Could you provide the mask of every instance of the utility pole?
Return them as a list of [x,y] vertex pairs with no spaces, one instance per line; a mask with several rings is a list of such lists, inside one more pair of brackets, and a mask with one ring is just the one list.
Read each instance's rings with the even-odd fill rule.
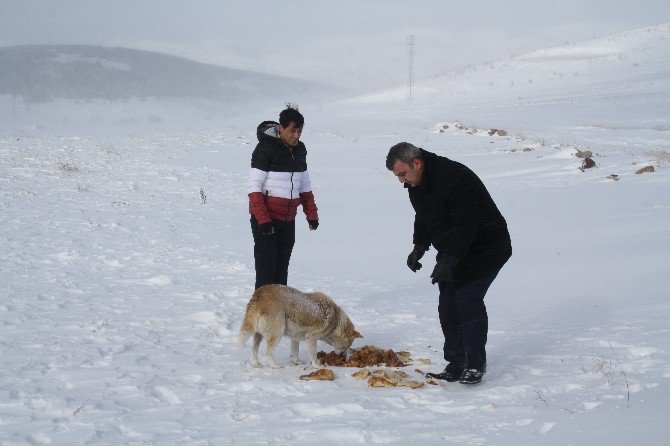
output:
[[409,74],[408,81],[408,90],[409,88],[408,96],[408,100],[412,100],[413,72],[414,55],[415,35],[409,35],[407,39],[408,51],[409,60],[408,73]]

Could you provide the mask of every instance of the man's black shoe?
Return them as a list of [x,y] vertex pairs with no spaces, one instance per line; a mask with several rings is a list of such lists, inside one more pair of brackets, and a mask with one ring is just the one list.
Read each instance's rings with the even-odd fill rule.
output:
[[439,373],[426,373],[426,378],[431,378],[443,380],[450,382],[454,382],[459,380],[463,374],[464,368],[464,363],[459,361],[451,361],[445,368],[443,372]]
[[474,384],[479,383],[482,379],[486,371],[486,363],[480,368],[465,369],[462,374],[460,378],[459,382],[463,384]]

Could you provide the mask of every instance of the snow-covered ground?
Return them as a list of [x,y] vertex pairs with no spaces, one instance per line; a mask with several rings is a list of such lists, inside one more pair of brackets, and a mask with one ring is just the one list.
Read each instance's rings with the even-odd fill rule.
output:
[[[230,444],[444,444],[517,445],[667,444],[670,428],[665,421],[670,393],[670,304],[667,300],[670,242],[670,130],[666,59],[655,58],[670,41],[668,26],[655,28],[652,48],[632,68],[648,67],[644,95],[634,88],[645,81],[629,77],[630,90],[613,91],[627,58],[581,67],[588,83],[536,80],[523,97],[511,103],[509,90],[481,82],[454,102],[447,91],[410,102],[366,98],[304,110],[307,122],[303,136],[322,225],[313,233],[301,217],[288,282],[299,289],[325,291],[344,308],[364,338],[354,343],[409,351],[418,362],[403,369],[414,379],[422,379],[416,368],[432,372],[443,368],[436,288],[430,285],[431,251],[421,271],[413,275],[404,263],[411,246],[412,212],[405,191],[383,164],[389,146],[404,140],[466,164],[481,176],[508,222],[515,252],[487,295],[490,324],[488,351],[489,370],[482,383],[471,388],[455,383],[420,388],[372,388],[350,376],[356,369],[334,368],[334,382],[301,382],[304,366],[250,368],[247,347],[237,347],[235,337],[253,287],[254,268],[245,184],[258,122],[276,117],[264,112],[223,122],[218,132],[96,135],[56,135],[38,131],[0,132],[0,327],[0,445],[107,444],[213,445]],[[591,54],[571,46],[536,54],[552,60],[534,70],[553,69],[557,55]],[[582,171],[577,151],[591,150],[596,167]],[[290,344],[284,339],[277,350],[277,360],[287,364]],[[648,48],[649,40],[629,38],[627,48]],[[510,77],[493,69],[489,81],[510,83]],[[505,129],[508,136],[488,135],[491,128]],[[652,165],[656,172],[635,174],[639,168]],[[508,58],[528,64],[531,57]]]

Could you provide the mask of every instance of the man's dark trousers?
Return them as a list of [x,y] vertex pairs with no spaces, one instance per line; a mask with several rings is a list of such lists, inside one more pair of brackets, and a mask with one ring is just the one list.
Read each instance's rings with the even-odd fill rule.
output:
[[474,368],[481,369],[486,363],[486,355],[485,346],[487,341],[488,321],[484,298],[490,286],[500,270],[496,270],[479,278],[465,282],[451,281],[440,285],[440,290],[438,310],[440,322],[445,339],[444,348],[444,358],[449,362],[464,362],[467,368]]
[[255,289],[267,284],[287,284],[288,268],[292,251],[295,241],[295,221],[288,222],[277,220],[272,221],[275,233],[270,235],[260,233],[257,220],[252,215],[251,220],[251,227],[254,240],[254,252],[256,275]]

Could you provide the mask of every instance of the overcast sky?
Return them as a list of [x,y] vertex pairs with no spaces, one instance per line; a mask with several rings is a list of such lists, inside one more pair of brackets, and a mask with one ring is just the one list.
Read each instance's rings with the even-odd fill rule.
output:
[[591,1],[565,0],[468,1],[434,0],[401,1],[391,0],[341,0],[329,2],[314,0],[273,1],[247,0],[232,1],[218,0],[0,0],[0,46],[27,44],[90,44],[129,47],[167,52],[211,63],[343,84],[356,83],[365,88],[402,82],[407,72],[407,35],[415,35],[415,73],[418,78],[470,64],[544,47],[639,27],[670,22],[670,2],[666,0]]

